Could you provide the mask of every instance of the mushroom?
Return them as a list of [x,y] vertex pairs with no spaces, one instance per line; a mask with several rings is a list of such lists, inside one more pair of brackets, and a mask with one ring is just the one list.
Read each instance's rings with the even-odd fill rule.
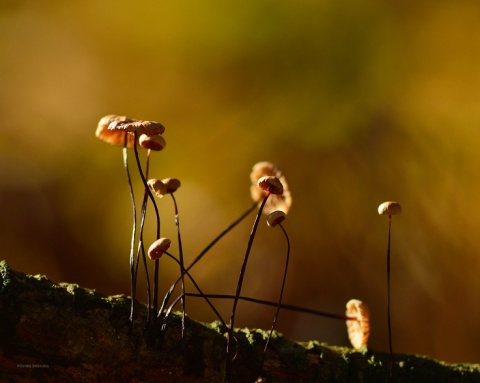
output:
[[98,123],[95,135],[98,138],[110,144],[118,146],[125,146],[130,149],[132,149],[134,145],[135,141],[134,136],[123,131],[109,130],[108,128],[112,123],[123,122],[132,122],[137,121],[125,116],[110,115],[102,117]]
[[149,179],[147,183],[151,191],[153,191],[158,198],[162,198],[166,193],[167,195],[167,187],[164,183],[164,182],[157,179]]
[[134,122],[135,120],[124,116],[108,115],[101,118],[99,122],[95,133],[96,137],[112,145],[123,146],[123,162],[128,182],[133,213],[133,221],[131,241],[130,256],[131,294],[131,309],[130,320],[133,326],[134,309],[136,290],[136,278],[134,260],[137,216],[136,218],[136,207],[133,189],[128,163],[128,153],[127,149],[132,149],[135,145],[135,136],[124,131],[110,130],[107,128],[112,124],[123,122]]
[[[135,154],[138,169],[145,187],[146,191],[151,198],[155,208],[157,219],[157,238],[159,238],[160,223],[158,210],[151,194],[149,190],[139,161],[138,152],[138,137],[142,135],[151,136],[157,136],[163,133],[165,129],[163,125],[154,121],[146,121],[134,119],[123,116],[112,115],[108,115],[100,119],[97,126],[96,135],[98,138],[114,145],[123,145],[123,151],[124,165],[127,175],[132,203],[133,217],[133,224],[130,257],[131,291],[131,312],[130,319],[133,325],[134,311],[134,305],[136,293],[136,284],[138,265],[138,257],[136,267],[134,262],[136,229],[136,210],[134,194],[128,164],[128,158],[127,149],[133,149]],[[146,211],[146,196],[142,205],[140,239],[139,249],[143,249],[143,228]],[[148,274],[148,270],[146,269],[148,297],[150,297],[150,290]],[[146,265],[144,252],[143,251],[144,264]],[[146,173],[148,174],[148,159]],[[148,158],[150,149],[146,157]]]
[[379,215],[388,215],[391,219],[391,215],[394,215],[401,214],[402,210],[401,206],[398,202],[390,201],[389,202],[385,202],[379,205],[378,210]]
[[267,218],[267,222],[268,226],[273,227],[277,227],[275,226],[280,225],[281,227],[281,222],[283,222],[286,218],[286,214],[282,211],[273,211]]
[[175,178],[167,178],[161,181],[166,185],[167,193],[174,193],[181,185],[181,183],[179,179]]
[[166,142],[162,135],[158,134],[153,136],[149,136],[145,134],[141,134],[139,138],[139,143],[143,148],[154,151],[159,151],[163,150],[166,146]]
[[[286,214],[282,211],[274,211],[268,216],[267,221],[268,226],[273,228],[279,226],[282,230],[287,242],[287,250],[284,270],[280,292],[276,310],[273,322],[270,330],[269,335],[264,348],[262,360],[262,366],[265,359],[267,348],[273,332],[279,313],[282,303],[284,288],[288,269],[290,252],[290,243],[288,235],[285,229],[282,224],[286,217]],[[278,186],[275,182],[274,186]]]
[[273,194],[265,206],[264,212],[267,216],[274,211],[281,210],[287,215],[292,203],[292,197],[285,177],[277,165],[267,161],[263,161],[254,165],[250,174],[251,184],[251,196],[253,200],[260,204],[266,193],[265,189],[259,189],[258,184],[259,179],[266,176],[273,176],[278,178],[283,187],[283,192],[280,194],[271,193]]
[[[261,193],[254,192],[252,186],[251,191],[252,196],[257,203],[256,197],[263,198],[260,204],[248,242],[247,247],[237,284],[233,306],[230,318],[227,342],[227,356],[231,358],[232,354],[231,342],[233,337],[233,332],[236,310],[243,283],[243,281],[251,249],[258,226],[260,217],[266,208],[269,210],[268,214],[272,213],[272,209],[277,210],[281,210],[285,213],[287,212],[291,202],[290,194],[288,192],[288,205],[286,199],[282,199],[288,189],[283,183],[282,180],[286,182],[284,176],[273,164],[265,162],[255,165],[250,176],[252,182],[256,180],[256,187]],[[277,205],[272,204],[267,207],[268,200],[271,195],[275,197],[278,197],[283,206],[283,209],[273,209]],[[230,364],[227,364],[227,369],[230,369]],[[227,361],[231,360],[227,357]]]
[[[184,276],[186,272],[184,261],[183,250],[180,227],[179,211],[176,199],[173,193],[179,188],[181,184],[180,180],[173,178],[168,178],[163,181],[166,186],[167,193],[171,196],[173,202],[175,215],[175,223],[177,234],[179,250],[179,261],[180,271],[181,291],[182,323],[182,338],[185,339],[185,319],[186,311],[185,307],[186,303],[185,289],[185,285]],[[208,303],[208,297],[207,300]]]
[[166,238],[161,238],[152,243],[148,250],[148,257],[152,260],[158,260],[169,248],[171,243],[170,239]]
[[388,215],[388,234],[387,257],[387,311],[388,333],[389,344],[390,364],[390,379],[393,375],[393,346],[391,325],[390,304],[391,306],[390,291],[390,258],[391,236],[391,227],[392,215],[401,214],[402,209],[399,203],[393,201],[389,201],[383,203],[379,205],[378,210],[379,215]]
[[359,349],[367,345],[370,332],[370,314],[367,305],[357,299],[352,299],[346,303],[346,311],[345,315],[355,319],[349,319],[346,321],[348,336],[352,345],[355,349]]
[[[143,247],[143,233],[147,207],[147,202],[149,197],[153,205],[155,211],[157,228],[156,233],[156,238],[160,239],[160,217],[156,203],[154,198],[147,183],[150,155],[152,148],[159,148],[163,149],[166,145],[165,141],[161,135],[165,132],[165,127],[160,123],[155,121],[139,120],[131,121],[114,121],[108,126],[108,130],[116,132],[124,132],[129,135],[133,135],[135,143],[141,137],[141,146],[147,148],[147,155],[145,168],[145,172],[143,172],[140,162],[137,145],[133,145],[134,152],[139,173],[144,185],[144,196],[142,204],[141,215],[139,241],[140,242],[139,251],[141,248],[144,265],[146,265],[145,254]],[[153,310],[156,312],[158,304],[158,260],[155,260],[154,271],[153,302]],[[148,302],[149,309],[148,320],[150,319],[151,301]],[[147,282],[148,296],[150,298],[150,286]],[[136,272],[134,278],[134,284],[136,284]],[[148,271],[146,268],[147,281],[148,283]],[[137,263],[139,258],[137,254]]]
[[265,177],[261,177],[258,181],[258,187],[262,190],[271,194],[278,195],[284,194],[283,193],[283,186],[280,180],[275,176],[263,176]]

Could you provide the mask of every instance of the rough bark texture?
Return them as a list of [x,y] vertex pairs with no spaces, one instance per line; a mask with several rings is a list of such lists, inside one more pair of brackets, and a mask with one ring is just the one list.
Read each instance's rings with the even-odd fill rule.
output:
[[[5,262],[0,262],[0,382],[223,382],[225,370],[225,329],[217,322],[206,324],[187,320],[187,341],[182,343],[179,316],[172,316],[164,337],[158,334],[159,322],[145,331],[146,308],[140,304],[135,326],[132,331],[128,321],[130,305],[129,298],[124,296],[105,296],[74,284],[54,284],[43,276],[28,276],[10,269]],[[255,382],[261,375],[266,382],[388,382],[388,355],[370,350],[359,352],[346,348],[329,346],[315,341],[300,343],[286,339],[277,334],[270,344],[263,371],[261,365],[265,331],[242,329],[235,333],[238,343],[238,354],[232,365],[231,382]],[[395,355],[394,382],[480,382],[480,364],[447,364],[416,355]]]

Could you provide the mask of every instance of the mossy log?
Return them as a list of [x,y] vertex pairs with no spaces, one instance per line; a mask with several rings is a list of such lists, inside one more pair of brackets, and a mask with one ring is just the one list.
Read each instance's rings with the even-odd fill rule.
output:
[[[106,296],[74,284],[54,284],[43,276],[30,276],[14,271],[3,260],[0,264],[0,382],[223,382],[226,368],[225,349],[225,328],[218,322],[204,324],[188,319],[186,323],[187,333],[185,342],[181,337],[181,320],[176,314],[170,319],[165,333],[159,334],[160,322],[145,328],[147,310],[145,306],[138,304],[138,316],[133,327],[129,324],[130,300],[125,295]],[[239,329],[234,333],[237,340],[237,356],[231,364],[231,382],[381,382],[388,381],[388,354],[369,350],[360,352],[344,347],[334,347],[314,341],[302,343],[286,339],[277,333],[270,343],[263,368],[261,364],[266,331]],[[480,382],[480,364],[446,364],[422,356],[396,354],[395,359],[394,382]]]

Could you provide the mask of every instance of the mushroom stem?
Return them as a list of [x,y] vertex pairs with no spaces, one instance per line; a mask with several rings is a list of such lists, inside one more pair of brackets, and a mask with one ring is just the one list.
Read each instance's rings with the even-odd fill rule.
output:
[[[344,315],[336,314],[329,313],[321,311],[288,304],[281,303],[280,306],[281,309],[303,313],[334,319],[343,320],[357,320],[357,318]],[[201,295],[196,293],[185,293],[186,296],[194,297],[198,297],[214,299],[233,299],[236,297],[234,295],[224,294],[205,294]],[[239,295],[238,299],[244,301],[273,307],[277,307],[279,302],[274,302],[250,297],[240,296]]]
[[389,377],[391,381],[393,374],[393,352],[392,329],[391,322],[390,303],[391,305],[390,296],[390,254],[391,232],[391,223],[392,219],[390,214],[388,217],[388,234],[387,257],[387,318],[388,328],[389,350],[390,357],[389,360]]
[[130,173],[128,163],[127,135],[125,133],[125,143],[123,149],[123,161],[126,174],[128,182],[131,201],[132,202],[133,220],[130,254],[129,258],[130,260],[130,270],[131,304],[130,321],[133,327],[134,316],[135,312],[135,300],[136,292],[135,273],[134,258],[135,250],[136,228],[136,207],[134,193]]
[[[147,301],[147,305],[149,309],[147,312],[147,326],[150,322],[151,316],[150,308],[151,306],[151,296],[150,279],[148,271],[148,267],[146,259],[144,244],[143,238],[143,234],[141,232],[138,245],[136,262],[135,269],[135,284],[137,279],[138,274],[138,270],[140,259],[140,252],[142,255],[142,259],[145,271],[146,279]],[[141,220],[141,228],[144,223],[145,217],[143,216]]]
[[231,380],[230,379],[231,361],[230,357],[233,355],[231,345],[233,335],[234,323],[236,311],[237,306],[242,287],[247,264],[249,256],[262,212],[265,205],[270,195],[270,192],[266,192],[255,219],[249,239],[244,259],[239,276],[231,314],[230,318],[226,352],[227,356],[227,363],[225,379],[227,381]]
[[182,299],[181,297],[182,313],[182,339],[185,339],[186,334],[185,325],[185,310],[186,312],[185,305],[185,289],[184,276],[185,272],[183,252],[182,242],[181,237],[180,230],[179,213],[177,203],[173,193],[170,193],[173,201],[175,213],[175,223],[177,231],[179,251],[179,263],[181,275],[181,293]]
[[256,201],[252,206],[245,211],[240,217],[231,224],[223,231],[204,249],[194,260],[187,268],[187,270],[190,270],[216,243],[236,226],[246,217],[259,205]]
[[[207,252],[222,238],[236,226],[257,207],[258,203],[256,202],[246,211],[223,231],[212,241],[207,245],[194,260],[185,270],[188,271],[199,261],[200,261]],[[166,294],[162,303],[162,305],[157,315],[160,317],[165,309],[172,294],[176,286],[180,282],[181,278],[180,276],[172,285],[169,290]]]
[[401,214],[402,209],[399,203],[394,201],[388,201],[379,205],[378,210],[379,215],[388,215],[388,234],[387,257],[387,319],[388,327],[389,349],[390,356],[389,361],[389,381],[392,381],[393,377],[393,357],[392,334],[391,328],[390,305],[390,254],[391,232],[391,227],[392,215],[397,214]]
[[[140,162],[137,145],[134,145],[134,150],[136,161],[140,176],[144,185],[145,190],[144,197],[144,202],[142,205],[142,223],[140,233],[141,240],[143,240],[143,226],[146,214],[148,198],[151,200],[154,207],[156,218],[156,239],[160,239],[160,217],[156,203],[154,198],[147,183],[146,177],[142,169]],[[154,273],[154,277],[153,300],[155,306],[155,300],[158,299],[158,260],[155,260]],[[142,245],[142,256],[144,259],[144,263],[146,264],[145,252]],[[148,149],[146,170],[148,171],[148,162],[149,154],[150,150]],[[149,312],[148,317],[149,319],[152,309],[149,301]],[[135,142],[137,142],[137,132],[134,133],[135,138]],[[147,286],[148,294],[150,294],[150,285]],[[146,272],[148,276],[148,271],[146,268]]]
[[287,233],[285,229],[281,223],[278,223],[283,232],[287,242],[287,252],[284,271],[281,288],[278,302],[273,322],[270,331],[268,338],[265,344],[261,365],[263,369],[264,362],[268,345],[278,318],[279,313],[282,303],[284,288],[288,269],[290,253],[290,241]]
[[[191,275],[186,269],[182,268],[182,274],[186,275],[191,281],[197,290],[198,294],[194,293],[193,296],[198,297],[203,297],[207,303],[211,308],[219,320],[226,329],[228,327],[218,311],[215,307],[211,302],[208,296],[204,294],[196,282]],[[159,346],[161,346],[163,338],[164,338],[168,320],[170,314],[175,305],[191,293],[187,293],[183,292],[180,296],[176,298],[167,310],[163,319],[161,330],[161,336]],[[176,262],[182,267],[180,261],[174,256],[165,250],[165,254]]]
[[[138,270],[140,255],[141,254],[146,276],[147,300],[148,311],[147,314],[147,324],[150,323],[152,309],[151,308],[152,302],[150,281],[144,245],[143,235],[146,216],[148,199],[148,195],[144,190],[143,202],[142,200],[141,211],[140,229],[139,240],[139,244],[137,252],[137,256],[135,272],[135,284],[138,277]],[[147,160],[146,170],[146,174],[148,174],[148,162]]]

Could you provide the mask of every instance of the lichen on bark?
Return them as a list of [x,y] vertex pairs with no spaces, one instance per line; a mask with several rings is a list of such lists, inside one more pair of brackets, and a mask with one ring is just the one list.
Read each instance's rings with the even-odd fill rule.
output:
[[[224,382],[226,329],[217,321],[207,325],[187,318],[187,340],[183,342],[181,336],[181,318],[173,314],[163,337],[159,335],[160,322],[145,329],[147,308],[139,303],[138,316],[133,327],[129,323],[130,298],[122,295],[107,296],[74,284],[53,283],[43,276],[30,276],[14,271],[3,260],[0,264],[0,381],[5,382],[207,382]],[[349,348],[330,346],[316,341],[297,342],[284,338],[277,332],[271,340],[263,368],[261,368],[262,353],[268,331],[253,329],[236,329],[235,334],[238,355],[232,364],[231,382],[254,382],[261,376],[268,382],[388,382],[388,354],[369,350],[361,352]],[[480,382],[480,366],[476,364],[447,364],[417,355],[395,355],[395,382]]]

